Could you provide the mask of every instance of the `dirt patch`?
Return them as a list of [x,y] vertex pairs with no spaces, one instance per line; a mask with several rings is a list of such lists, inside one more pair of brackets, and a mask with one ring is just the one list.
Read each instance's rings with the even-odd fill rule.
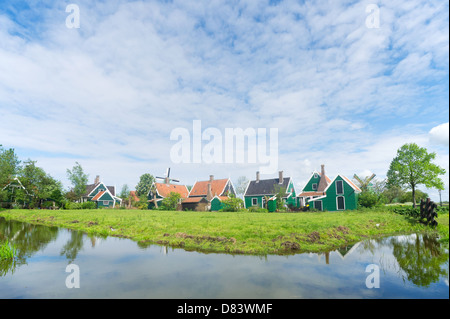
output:
[[191,239],[195,240],[198,243],[203,241],[216,242],[221,242],[225,243],[227,242],[231,242],[234,244],[236,243],[236,239],[232,237],[230,238],[229,238],[222,236],[215,237],[211,236],[199,236],[189,235],[185,233],[176,233],[175,236],[176,238]]
[[342,232],[344,234],[348,234],[349,232],[349,228],[345,227],[347,226],[341,226],[341,225],[337,227],[336,230]]
[[311,243],[319,242],[320,238],[320,234],[316,231],[313,232],[307,235],[307,241]]
[[286,250],[298,250],[300,249],[300,245],[298,243],[294,242],[287,241],[282,243],[281,242],[281,246]]
[[87,226],[90,227],[96,225],[98,225],[98,222],[95,222],[92,221],[88,222]]
[[74,220],[69,223],[79,223],[79,221],[78,220]]

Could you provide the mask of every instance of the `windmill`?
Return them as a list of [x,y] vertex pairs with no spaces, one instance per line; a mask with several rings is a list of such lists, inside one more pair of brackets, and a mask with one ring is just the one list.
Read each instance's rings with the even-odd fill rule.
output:
[[377,174],[373,174],[370,176],[366,176],[368,177],[361,178],[355,174],[354,174],[353,178],[360,184],[358,185],[361,190],[364,191],[368,190],[371,185],[371,183],[370,183],[376,175]]
[[169,178],[170,174],[170,167],[168,167],[166,173],[166,177],[156,177],[154,178],[163,179],[165,184],[169,184],[171,182],[169,181],[179,182],[179,180],[173,179],[171,179]]
[[[148,202],[150,202],[154,203],[156,209],[157,207],[158,209],[157,196],[156,183],[153,183],[150,188],[150,192],[152,193],[152,199],[148,200]],[[179,182],[179,180],[174,179],[170,179],[170,168],[167,168],[166,175],[166,177],[160,177],[156,176],[155,178],[164,180],[165,185],[166,184],[170,184],[171,181],[175,182]]]
[[25,188],[17,177],[14,177],[14,179],[1,189],[2,191],[6,189],[7,188],[11,188],[11,201],[15,200],[15,198],[14,194],[16,189],[20,189],[24,190],[27,196],[33,197],[34,195],[29,193],[27,189]]

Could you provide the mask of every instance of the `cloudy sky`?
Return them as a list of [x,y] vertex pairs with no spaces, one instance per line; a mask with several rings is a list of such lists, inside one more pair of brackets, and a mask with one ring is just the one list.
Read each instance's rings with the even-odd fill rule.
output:
[[[224,1],[127,1],[123,0],[93,1],[7,1],[0,2],[0,145],[14,148],[21,159],[31,158],[53,176],[69,186],[65,172],[78,161],[92,180],[99,174],[106,183],[120,187],[127,183],[133,190],[142,174],[164,175],[167,167],[171,167],[171,176],[187,184],[206,179],[212,174],[217,178],[230,177],[235,181],[243,175],[252,180],[261,163],[175,163],[169,154],[176,142],[170,139],[171,132],[180,127],[193,133],[193,121],[201,120],[202,130],[212,127],[223,133],[226,128],[278,128],[278,169],[293,178],[299,192],[313,170],[325,165],[328,176],[376,173],[379,179],[384,178],[397,149],[405,143],[414,142],[437,154],[436,163],[449,171],[449,2],[440,0],[432,1]],[[79,29],[76,24],[76,11],[65,9],[73,3],[79,10]],[[444,176],[446,188],[442,198],[448,200],[449,173]],[[424,189],[437,200],[437,191]],[[378,10],[367,10],[375,2]],[[277,173],[260,177],[276,177]]]

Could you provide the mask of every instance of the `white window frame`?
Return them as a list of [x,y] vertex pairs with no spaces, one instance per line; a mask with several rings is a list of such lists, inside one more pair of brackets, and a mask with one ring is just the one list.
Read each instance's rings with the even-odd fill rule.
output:
[[318,178],[318,173],[314,173],[314,178]]
[[[341,180],[337,180],[335,183],[336,190],[336,194],[339,195],[343,195],[344,193],[344,182]],[[338,193],[338,183],[339,181],[342,185],[342,193]]]
[[[345,197],[343,196],[337,196],[336,199],[336,209],[340,211],[341,210],[345,210]],[[343,198],[343,208],[341,209],[339,209],[338,202],[339,204],[338,199],[339,198]]]
[[108,200],[103,200],[102,203],[103,201],[103,205],[109,206],[110,201]]
[[312,188],[313,190],[317,190],[318,186],[318,184],[317,183],[313,183],[312,186]]
[[[257,206],[258,204],[258,199],[256,198],[252,198],[252,206]],[[255,202],[256,200],[256,204]]]

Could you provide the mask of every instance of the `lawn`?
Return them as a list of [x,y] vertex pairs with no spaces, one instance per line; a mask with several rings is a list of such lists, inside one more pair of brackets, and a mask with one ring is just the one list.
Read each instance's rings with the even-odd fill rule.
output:
[[306,212],[300,213],[259,213],[239,212],[235,213],[215,212],[199,212],[108,209],[96,210],[19,210],[0,210],[0,215],[6,218],[38,224],[56,226],[84,231],[89,234],[124,237],[137,241],[140,245],[159,244],[206,252],[219,252],[257,254],[290,254],[304,252],[316,252],[325,251],[357,242],[363,239],[390,235],[429,232],[436,233],[448,243],[449,223],[449,214],[444,214],[438,217],[439,224],[436,230],[417,222],[410,218],[387,211]]

